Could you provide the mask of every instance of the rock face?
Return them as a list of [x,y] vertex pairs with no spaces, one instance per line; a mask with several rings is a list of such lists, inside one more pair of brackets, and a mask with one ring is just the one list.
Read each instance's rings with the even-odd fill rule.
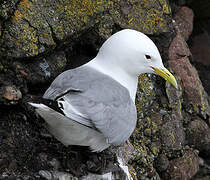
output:
[[196,119],[192,121],[191,121],[188,126],[187,129],[187,139],[189,144],[194,146],[195,148],[199,150],[203,157],[209,157],[210,155],[210,130],[208,124],[203,121],[200,119]]
[[[153,0],[150,2],[140,3],[142,2],[102,1],[93,1],[89,0],[79,1],[64,1],[66,0],[59,1],[55,0],[51,1],[23,0],[16,3],[15,7],[7,7],[8,3],[4,2],[1,10],[3,18],[8,20],[7,22],[3,23],[4,27],[1,34],[0,51],[3,54],[12,57],[18,58],[35,56],[41,53],[45,53],[51,51],[62,43],[67,42],[73,38],[77,38],[81,33],[86,31],[92,27],[98,26],[99,33],[107,38],[112,32],[112,26],[117,25],[123,28],[129,28],[136,29],[149,34],[164,32],[168,32],[169,28],[167,24],[169,23],[171,11],[166,1],[159,1]],[[9,19],[8,14],[11,8],[13,12]]]
[[187,41],[193,30],[193,20],[194,16],[193,12],[190,8],[186,7],[181,7],[183,8],[180,8],[178,12],[176,14],[174,18],[175,21],[179,28],[180,32],[182,36]]
[[195,175],[198,170],[199,166],[199,160],[198,156],[196,152],[186,151],[182,157],[175,159],[170,161],[169,167],[165,173],[164,174],[163,179],[191,179],[192,176]]
[[193,54],[193,61],[198,62],[200,62],[205,65],[210,66],[209,53],[209,48],[208,48],[210,45],[210,34],[209,36],[208,32],[204,31],[203,33],[199,34],[198,35],[194,37],[192,41],[193,41],[191,49],[191,51]]
[[[208,98],[206,92],[205,92],[199,77],[197,71],[191,64],[189,59],[192,57],[191,53],[184,39],[183,35],[187,34],[185,33],[181,33],[179,29],[182,28],[183,24],[179,25],[175,28],[177,28],[177,34],[173,41],[172,42],[169,48],[169,60],[168,62],[170,67],[175,74],[181,78],[182,82],[182,87],[187,95],[187,97],[189,100],[188,104],[192,104],[194,109],[191,108],[190,112],[191,111],[201,112],[203,116],[206,116],[207,111],[208,107]],[[191,11],[188,12],[191,13]]]
[[[117,160],[128,166],[127,170],[133,179],[191,179],[198,171],[200,156],[205,160],[200,168],[204,167],[209,171],[210,148],[209,119],[210,111],[208,102],[209,98],[203,87],[196,69],[190,62],[194,57],[186,42],[189,38],[193,29],[193,11],[186,7],[177,7],[185,2],[179,0],[176,5],[172,4],[177,11],[172,14],[170,5],[164,0],[138,1],[95,1],[88,0],[76,1],[56,0],[50,1],[40,0],[12,0],[10,1],[0,1],[0,115],[0,179],[14,178],[33,179],[77,179],[81,176],[87,175],[82,179],[122,178],[125,173],[116,166]],[[144,74],[139,77],[138,89],[136,102],[138,117],[137,126],[128,143],[118,149],[111,148],[102,153],[91,153],[88,149],[80,147],[65,147],[48,133],[42,120],[28,107],[26,102],[30,100],[31,95],[41,96],[54,78],[64,70],[83,64],[95,56],[102,43],[113,33],[124,28],[132,28],[145,33],[151,37],[158,47],[164,62],[174,72],[179,87],[176,89],[157,76]],[[104,176],[94,175],[98,173],[104,173]]]

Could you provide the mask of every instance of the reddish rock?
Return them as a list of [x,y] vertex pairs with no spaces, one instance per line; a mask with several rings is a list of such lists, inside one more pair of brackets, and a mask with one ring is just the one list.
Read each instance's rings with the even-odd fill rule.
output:
[[192,10],[190,8],[186,7],[182,7],[176,14],[174,18],[175,21],[178,27],[181,34],[187,42],[187,39],[188,41],[190,35],[191,35],[193,28],[193,19],[194,15]]
[[191,56],[191,53],[189,49],[187,44],[182,36],[178,31],[176,36],[171,43],[169,49],[169,59],[171,60],[180,58],[186,56]]
[[195,148],[199,150],[201,154],[206,156],[210,157],[210,129],[206,123],[202,120],[197,119],[197,120],[192,121],[188,126],[187,131],[187,140],[189,144],[194,146]]
[[183,57],[179,59],[170,60],[169,63],[170,68],[174,71],[173,72],[181,78],[183,85],[184,90],[188,96],[189,99],[193,102],[197,104],[201,104],[201,89],[203,89],[201,82],[200,82],[198,74],[196,70],[191,64],[189,61],[188,57]]
[[197,153],[189,150],[187,152],[186,151],[182,157],[171,160],[168,168],[166,172],[163,174],[162,179],[167,179],[182,180],[186,179],[186,180],[190,179],[195,175],[199,168],[199,158]]
[[205,65],[210,65],[210,37],[208,33],[206,32],[202,33],[204,34],[200,34],[192,38],[192,44],[191,51],[193,55],[193,61],[196,61],[201,63]]
[[[168,61],[170,69],[178,76],[181,78],[183,89],[187,95],[188,99],[198,106],[202,107],[202,114],[205,118],[205,112],[208,106],[207,97],[205,92],[198,75],[197,71],[191,64],[189,60],[188,56],[191,56],[191,53],[184,39],[181,34],[178,31],[176,36],[173,40],[169,48],[169,61]],[[197,109],[196,112],[198,112]]]

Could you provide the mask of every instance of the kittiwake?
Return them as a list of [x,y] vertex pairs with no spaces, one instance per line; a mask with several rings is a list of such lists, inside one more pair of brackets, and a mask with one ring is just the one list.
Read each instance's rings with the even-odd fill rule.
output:
[[43,95],[43,99],[47,99],[52,103],[56,104],[57,108],[53,108],[46,103],[29,102],[35,108],[37,113],[47,122],[49,131],[60,141],[66,146],[71,145],[89,146],[92,151],[100,152],[112,145],[118,146],[124,143],[131,135],[136,125],[137,120],[137,116],[135,104],[135,99],[137,88],[138,76],[143,73],[153,73],[158,74],[177,88],[177,83],[175,78],[164,66],[159,52],[156,46],[151,39],[144,34],[135,30],[125,29],[114,34],[104,42],[96,57],[87,63],[77,68],[65,71],[57,77]]

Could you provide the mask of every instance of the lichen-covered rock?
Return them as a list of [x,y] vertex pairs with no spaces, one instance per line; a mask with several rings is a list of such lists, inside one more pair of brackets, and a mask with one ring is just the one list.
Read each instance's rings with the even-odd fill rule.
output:
[[[173,87],[170,83],[167,82],[166,85],[166,92],[168,99],[169,106],[172,110],[173,118],[179,120],[180,122],[183,118],[182,111],[182,101],[183,103],[182,94],[183,96],[182,91],[182,87],[180,86],[179,85],[177,89]],[[179,78],[177,78],[177,83],[180,84],[181,84],[181,79]]]
[[136,95],[136,102],[137,112],[140,117],[143,117],[143,109],[145,110],[149,108],[154,101],[155,97],[156,94],[155,89],[154,81],[155,77],[151,75],[149,75],[143,74],[139,76],[138,87]]
[[169,152],[173,150],[181,150],[185,140],[185,135],[183,127],[180,121],[179,121],[173,117],[171,119],[168,115],[168,118],[165,117],[165,121],[166,121],[163,125],[161,129],[161,137],[163,149],[167,152],[167,151]]
[[145,33],[150,34],[165,32],[169,32],[169,24],[171,20],[171,12],[170,8],[165,0],[160,1],[156,0],[139,2],[129,1],[131,2],[113,1],[95,1],[86,0],[80,1],[52,0],[54,1],[20,0],[15,5],[16,8],[12,14],[8,12],[7,8],[3,6],[0,8],[5,17],[10,16],[9,20],[4,23],[0,45],[0,55],[12,57],[29,57],[36,56],[41,53],[45,53],[51,51],[60,44],[65,42],[70,39],[75,39],[83,32],[91,27],[96,27],[102,36],[107,37],[109,36],[113,25],[116,24],[122,28],[131,28],[139,30]]
[[155,162],[155,166],[159,172],[165,171],[168,167],[169,165],[169,161],[166,155],[164,154],[160,154],[157,158]]
[[194,152],[190,150],[187,150],[182,157],[171,160],[169,166],[167,170],[163,175],[162,178],[166,180],[169,179],[186,179],[190,179],[195,175],[198,170],[199,166],[199,158],[197,152]]
[[208,125],[202,120],[198,119],[196,119],[189,123],[188,127],[187,128],[187,140],[190,145],[193,146],[200,151],[201,156],[210,157],[210,129]]
[[17,2],[18,4],[18,0],[12,0],[8,1],[0,1],[0,8],[1,6],[0,11],[0,15],[1,19],[6,20],[10,17],[11,17],[14,12],[14,11],[16,7]]

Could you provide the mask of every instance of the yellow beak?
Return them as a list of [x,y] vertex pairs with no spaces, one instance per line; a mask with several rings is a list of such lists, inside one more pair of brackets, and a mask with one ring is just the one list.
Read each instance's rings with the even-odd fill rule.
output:
[[152,67],[152,68],[156,74],[162,77],[167,81],[173,85],[177,90],[178,87],[177,82],[175,78],[168,70],[168,69],[165,68],[161,69],[156,68]]

